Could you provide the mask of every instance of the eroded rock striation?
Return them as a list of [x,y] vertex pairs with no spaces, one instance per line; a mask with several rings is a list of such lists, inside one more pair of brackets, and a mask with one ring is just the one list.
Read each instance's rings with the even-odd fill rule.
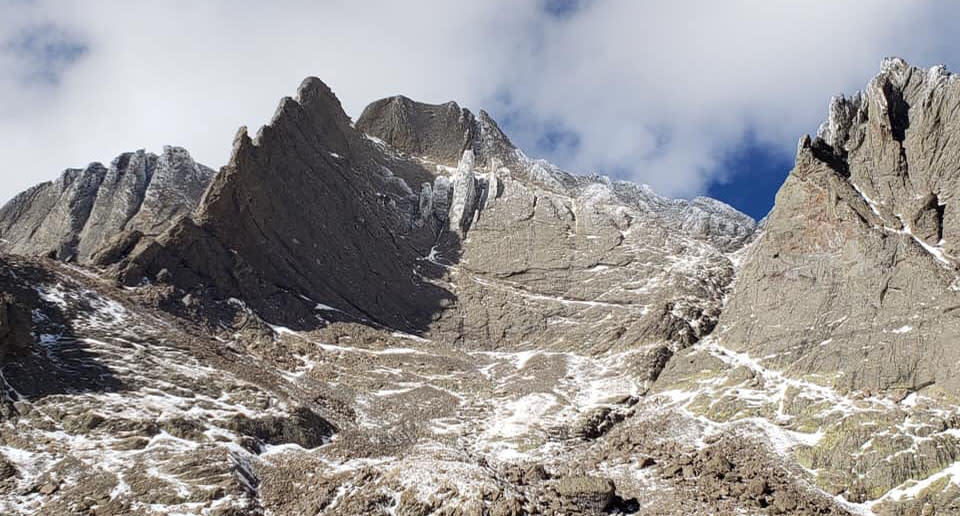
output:
[[142,150],[120,155],[107,167],[95,162],[84,169],[68,169],[57,180],[38,185],[18,195],[0,210],[0,249],[13,253],[35,256],[50,256],[62,260],[90,264],[94,256],[125,234],[156,235],[190,212],[197,203],[213,175],[212,170],[194,162],[185,149],[166,146],[160,156]]

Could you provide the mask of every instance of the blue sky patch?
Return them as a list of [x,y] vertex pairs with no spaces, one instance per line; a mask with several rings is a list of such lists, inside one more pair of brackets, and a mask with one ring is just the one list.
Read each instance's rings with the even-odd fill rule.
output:
[[581,139],[579,135],[574,131],[558,127],[552,127],[546,129],[540,136],[536,143],[536,148],[543,153],[551,155],[558,154],[562,154],[567,155],[576,153],[580,145]]
[[722,161],[720,174],[713,176],[719,178],[710,184],[704,195],[723,201],[758,220],[767,215],[773,205],[775,196],[794,164],[794,156],[780,148],[758,142],[754,137],[748,136],[741,145],[726,155]]
[[587,3],[586,0],[544,0],[543,5],[543,10],[549,15],[558,18],[567,18],[574,14],[581,9],[583,5]]
[[19,79],[27,83],[42,83],[50,85],[58,85],[63,73],[69,66],[79,60],[89,52],[87,44],[57,26],[48,24],[24,28],[0,47],[4,53],[11,55],[22,65]]

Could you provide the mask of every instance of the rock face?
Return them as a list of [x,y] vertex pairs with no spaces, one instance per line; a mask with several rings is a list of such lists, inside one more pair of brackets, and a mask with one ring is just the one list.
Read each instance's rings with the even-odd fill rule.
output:
[[194,162],[183,148],[165,147],[161,156],[141,151],[122,154],[107,168],[96,162],[83,169],[68,169],[55,181],[38,185],[17,196],[0,210],[0,248],[8,252],[36,256],[50,256],[61,260],[89,263],[94,255],[123,233],[135,232],[144,235],[156,235],[193,209],[213,175],[213,171]]
[[155,280],[176,284],[178,292],[221,304],[231,298],[241,299],[271,323],[303,329],[346,318],[474,347],[527,346],[596,349],[652,344],[684,347],[710,331],[716,321],[724,289],[732,278],[732,264],[724,254],[748,242],[756,225],[750,218],[715,200],[669,201],[644,188],[597,177],[576,176],[522,155],[485,112],[477,116],[452,103],[433,107],[400,97],[374,102],[353,127],[329,87],[313,77],[302,84],[295,99],[283,99],[272,121],[251,140],[243,129],[237,137],[231,162],[216,178],[194,213],[157,238],[145,239],[116,266],[127,286]]
[[0,364],[8,356],[15,356],[23,354],[31,350],[34,340],[33,331],[33,317],[32,310],[36,307],[37,298],[36,293],[24,286],[8,263],[0,257]]
[[588,513],[600,513],[606,510],[613,502],[615,493],[615,484],[608,479],[593,477],[566,477],[559,481],[556,488],[559,495],[570,500],[575,506]]
[[421,331],[450,293],[426,280],[414,267],[435,238],[433,226],[417,224],[418,196],[407,186],[430,176],[410,160],[391,159],[353,128],[330,89],[316,78],[305,79],[295,98],[284,98],[271,122],[252,140],[243,128],[237,135],[229,164],[216,177],[191,219],[184,219],[155,240],[144,241],[121,264],[121,274],[127,285],[164,277],[181,288],[218,300],[241,299],[270,321],[300,327],[316,326],[318,314],[342,314],[405,331]]
[[[665,343],[682,348],[709,332],[716,320],[723,289],[732,277],[732,267],[723,253],[740,248],[754,236],[755,221],[716,200],[672,201],[657,195],[648,188],[595,176],[574,176],[544,161],[529,159],[514,146],[485,111],[476,116],[453,103],[431,106],[396,97],[372,103],[358,120],[357,127],[395,151],[434,166],[439,176],[431,188],[422,188],[420,205],[449,215],[437,217],[448,222],[449,232],[460,239],[454,252],[443,238],[429,252],[433,260],[448,268],[444,279],[457,297],[431,327],[430,335],[475,347],[523,346],[595,349]],[[448,208],[442,204],[446,192],[451,191]]]
[[433,105],[416,102],[406,97],[397,96],[379,100],[366,107],[357,121],[356,127],[363,133],[378,137],[395,149],[404,153],[429,159],[443,165],[455,166],[465,151],[469,150],[479,154],[482,159],[488,158],[485,153],[481,154],[479,144],[486,138],[495,138],[505,149],[513,146],[486,113],[482,112],[479,120],[468,110],[453,102],[440,105]]
[[[654,392],[696,392],[682,408],[721,424],[736,424],[757,416],[775,422],[798,463],[809,471],[820,488],[855,504],[858,511],[879,514],[934,514],[956,512],[958,497],[951,468],[960,458],[960,442],[957,438],[958,354],[958,285],[957,250],[958,148],[951,139],[959,127],[960,80],[938,67],[927,70],[910,67],[900,59],[889,59],[862,93],[834,99],[817,138],[803,137],[798,145],[796,164],[779,193],[760,235],[741,255],[736,281],[715,332],[701,343],[674,356],[659,375]],[[773,497],[772,505],[787,510],[795,500]]]
[[780,191],[762,237],[744,263],[723,319],[723,343],[758,356],[775,356],[772,362],[796,375],[816,374],[839,389],[877,392],[930,390],[960,395],[956,341],[960,334],[956,252],[960,251],[960,148],[950,139],[960,128],[955,108],[960,104],[960,80],[939,68],[922,70],[895,59],[886,61],[882,72],[870,82],[865,91],[848,99],[839,96],[831,102],[829,117],[816,139],[804,138],[799,144],[796,167]]

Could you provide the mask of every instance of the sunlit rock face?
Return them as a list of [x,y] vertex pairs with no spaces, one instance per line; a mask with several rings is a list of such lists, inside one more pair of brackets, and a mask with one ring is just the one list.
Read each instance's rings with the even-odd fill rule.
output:
[[896,59],[885,61],[883,70],[863,91],[849,99],[838,97],[831,102],[829,116],[816,139],[804,138],[799,144],[796,167],[779,193],[764,234],[745,260],[722,322],[723,341],[735,349],[766,357],[796,375],[820,375],[821,381],[844,391],[889,392],[935,391],[952,396],[959,394],[956,341],[960,331],[953,308],[960,305],[955,257],[960,236],[959,146],[950,143],[960,124],[955,108],[960,102],[960,81],[940,68],[921,70]]
[[817,137],[800,139],[795,167],[781,189],[761,234],[742,256],[735,283],[716,330],[703,345],[671,360],[660,379],[665,391],[699,374],[723,385],[702,388],[688,407],[715,420],[731,421],[760,416],[787,430],[787,441],[796,441],[795,458],[813,473],[818,486],[857,504],[856,510],[890,514],[909,514],[957,504],[952,472],[960,451],[956,437],[957,338],[960,333],[955,309],[959,304],[956,260],[958,148],[951,140],[960,125],[956,107],[960,100],[960,81],[941,67],[924,70],[890,58],[862,93],[832,99],[828,116]]
[[[515,147],[485,111],[476,116],[454,103],[427,105],[400,96],[376,101],[366,108],[355,126],[390,152],[413,158],[439,175],[432,187],[422,190],[420,205],[442,213],[437,220],[446,220],[448,234],[458,239],[454,246],[444,234],[430,250],[430,260],[446,267],[441,281],[456,297],[429,328],[429,336],[459,345],[487,349],[550,348],[600,351],[656,345],[671,350],[689,345],[711,331],[719,313],[722,295],[734,272],[726,255],[751,241],[756,222],[717,200],[699,198],[691,202],[664,199],[646,187],[597,176],[575,176],[544,161],[531,159]],[[449,202],[437,202],[437,193],[445,193]]]

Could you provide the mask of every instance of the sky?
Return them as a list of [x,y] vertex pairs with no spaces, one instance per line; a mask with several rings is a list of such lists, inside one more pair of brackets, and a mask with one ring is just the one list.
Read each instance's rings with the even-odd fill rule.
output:
[[157,152],[166,144],[186,147],[197,160],[216,169],[227,162],[235,129],[246,124],[252,131],[268,121],[281,97],[292,94],[304,76],[315,75],[329,84],[354,119],[370,101],[399,93],[433,104],[454,100],[473,110],[486,109],[528,155],[545,158],[568,170],[645,183],[671,198],[711,194],[760,219],[772,206],[774,194],[791,168],[798,138],[817,131],[833,95],[861,90],[888,56],[900,56],[917,66],[943,65],[960,72],[960,40],[954,37],[960,4],[933,0],[727,0],[486,0],[473,2],[441,0],[352,0],[278,1],[228,0],[137,2],[125,0],[0,0],[0,202],[39,181],[54,179],[63,169],[111,159],[122,152],[143,148]]

